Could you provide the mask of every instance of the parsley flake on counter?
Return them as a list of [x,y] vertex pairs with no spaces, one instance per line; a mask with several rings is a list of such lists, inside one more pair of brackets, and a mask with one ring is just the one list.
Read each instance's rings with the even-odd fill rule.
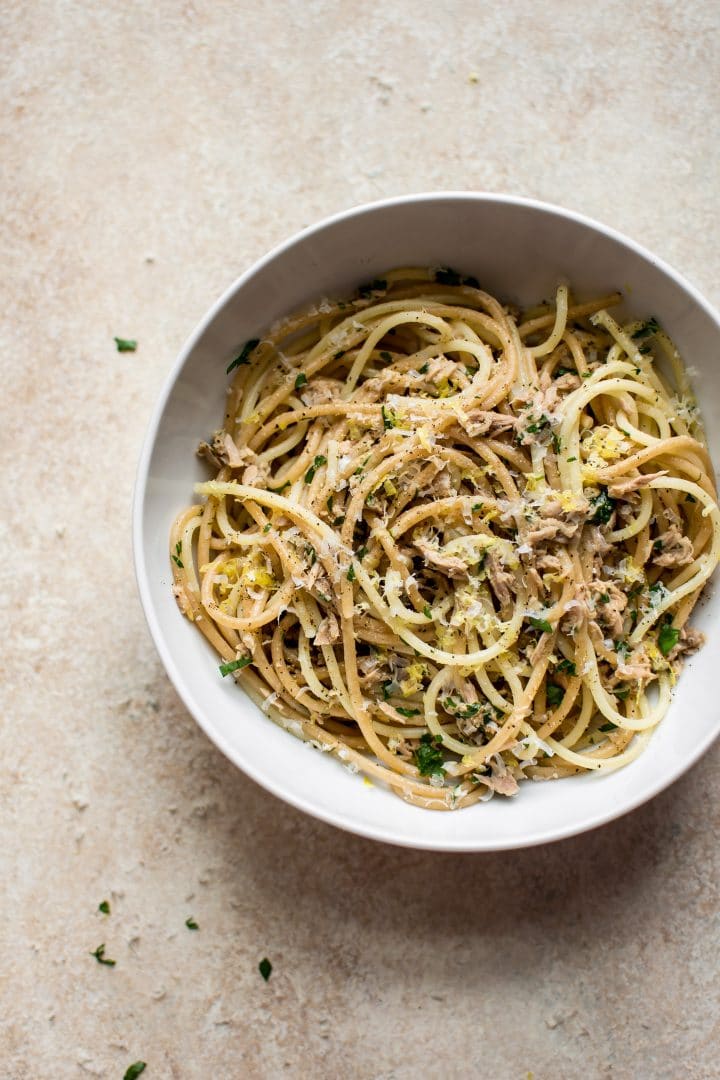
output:
[[250,339],[244,345],[240,353],[228,366],[225,373],[228,374],[236,367],[250,363],[249,357],[252,352],[260,343],[259,339]]
[[137,1061],[128,1067],[124,1075],[123,1080],[136,1080],[143,1073],[147,1066],[145,1062],[141,1061]]
[[138,342],[132,339],[126,339],[118,337],[113,337],[116,344],[116,348],[119,353],[130,352],[136,351]]
[[105,944],[100,944],[95,951],[89,954],[94,957],[98,963],[108,966],[115,966],[116,961],[105,957]]
[[110,912],[110,905],[107,900],[103,900],[98,906],[98,911],[109,916]]
[[219,665],[220,674],[224,677],[229,674],[235,671],[240,670],[252,663],[252,657],[247,656]]
[[195,931],[199,930],[199,926],[195,919],[191,916],[185,920],[185,926],[190,930]]
[[258,965],[258,969],[263,979],[267,982],[269,979],[272,972],[272,965],[268,958],[263,958]]

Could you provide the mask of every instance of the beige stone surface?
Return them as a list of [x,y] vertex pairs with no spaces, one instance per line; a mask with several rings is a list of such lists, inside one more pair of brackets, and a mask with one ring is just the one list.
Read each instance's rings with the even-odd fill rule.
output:
[[[598,217],[643,241],[686,273],[716,304],[720,300],[717,213],[719,126],[717,6],[709,2],[624,2],[401,0],[381,5],[317,0],[269,2],[3,2],[2,10],[2,363],[3,607],[0,838],[0,1075],[11,1080],[123,1076],[128,1063],[146,1060],[146,1078],[497,1078],[503,1080],[608,1077],[632,1080],[718,1077],[718,747],[672,789],[629,817],[590,835],[532,851],[484,856],[446,856],[385,848],[316,823],[264,793],[222,758],[182,708],[153,651],[136,596],[130,549],[130,505],[136,459],[152,405],[178,348],[212,301],[253,259],[306,223],[354,203],[390,194],[437,188],[502,190],[546,198]],[[136,354],[117,354],[112,335],[138,338]],[[117,966],[100,966],[89,954],[102,942]],[[274,963],[267,985],[256,968],[264,955]]]

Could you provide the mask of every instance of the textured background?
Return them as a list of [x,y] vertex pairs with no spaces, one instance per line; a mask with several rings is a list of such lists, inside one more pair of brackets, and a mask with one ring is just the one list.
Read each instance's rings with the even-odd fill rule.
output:
[[[154,1078],[461,1078],[718,1078],[718,748],[668,792],[628,818],[584,837],[524,853],[449,857],[384,848],[311,821],[258,789],[220,757],[181,707],[153,652],[135,593],[128,519],[135,464],[152,405],[178,347],[213,300],[248,263],[304,224],[354,203],[391,194],[436,188],[501,190],[545,198],[601,218],[658,251],[719,303],[717,221],[719,109],[717,5],[699,2],[397,2],[379,6],[323,2],[2,2],[2,348],[3,606],[0,840],[3,893],[0,933],[0,1073],[11,1080],[121,1076],[140,1057]],[[112,335],[138,338],[137,354],[116,354]],[[88,954],[102,941],[117,965],[102,968]],[[256,969],[265,954],[275,966],[267,985]],[[104,897],[113,904],[110,918],[96,911]]]

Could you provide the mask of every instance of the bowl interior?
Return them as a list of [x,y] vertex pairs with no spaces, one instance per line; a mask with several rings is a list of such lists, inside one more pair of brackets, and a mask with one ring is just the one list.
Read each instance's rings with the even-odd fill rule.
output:
[[570,835],[626,812],[670,783],[701,754],[720,730],[720,712],[712,705],[713,658],[720,640],[720,603],[711,586],[693,621],[708,634],[708,645],[686,665],[669,713],[638,760],[614,774],[523,785],[516,799],[497,798],[458,813],[433,813],[409,805],[377,786],[370,787],[332,758],[308,747],[267,718],[232,681],[219,678],[215,654],[178,611],[172,595],[166,543],[172,518],[193,499],[192,484],[208,473],[195,454],[196,445],[220,426],[227,380],[224,370],[237,347],[289,312],[324,296],[342,296],[389,268],[402,265],[448,265],[476,276],[484,287],[502,299],[528,303],[552,295],[559,279],[567,279],[582,297],[622,288],[628,310],[640,317],[655,315],[674,339],[692,374],[716,461],[720,452],[720,378],[716,361],[720,348],[720,325],[708,305],[668,267],[612,231],[555,208],[512,198],[460,194],[410,197],[350,211],[299,235],[247,271],[214,307],[184,349],[166,385],[150,427],[139,468],[135,512],[135,559],[141,595],[154,640],[173,683],[202,728],[239,767],[278,796],[329,822],[385,841],[444,850],[487,850],[522,846]]

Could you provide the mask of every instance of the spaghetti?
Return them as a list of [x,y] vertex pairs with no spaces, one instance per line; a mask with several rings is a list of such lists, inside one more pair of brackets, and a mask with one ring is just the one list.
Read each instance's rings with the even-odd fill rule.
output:
[[432,809],[462,808],[496,794],[513,795],[521,782],[616,769],[636,758],[666,711],[683,656],[703,643],[687,619],[720,557],[720,514],[701,422],[677,350],[655,319],[620,323],[611,315],[618,293],[580,304],[562,284],[553,302],[520,312],[451,270],[399,269],[361,289],[353,300],[322,302],[275,325],[262,340],[248,342],[233,363],[223,429],[198,449],[216,469],[216,478],[195,488],[205,500],[179,513],[170,534],[175,594],[180,607],[221,656],[222,665],[277,722],[415,804]]

